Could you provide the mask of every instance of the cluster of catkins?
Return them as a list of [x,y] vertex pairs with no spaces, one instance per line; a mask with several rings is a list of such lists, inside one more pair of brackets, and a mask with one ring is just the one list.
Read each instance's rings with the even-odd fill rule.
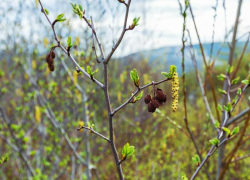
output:
[[54,51],[52,49],[50,52],[46,57],[46,61],[48,65],[48,69],[49,67],[50,71],[54,71],[55,67],[54,64],[54,60],[55,56],[56,56]]
[[150,97],[152,96],[149,94],[147,94],[144,98],[144,102],[149,105],[147,106],[148,112],[153,112],[151,113],[155,112],[156,108],[159,108],[159,106],[166,102],[167,99],[166,94],[164,94],[162,90],[158,88],[155,90],[153,87],[153,93],[154,97]]

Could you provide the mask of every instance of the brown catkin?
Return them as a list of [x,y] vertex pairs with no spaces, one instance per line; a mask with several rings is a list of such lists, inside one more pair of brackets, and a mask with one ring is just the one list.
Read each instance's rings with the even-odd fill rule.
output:
[[148,108],[148,112],[153,112],[151,113],[155,112],[156,108],[156,107],[153,106],[152,102],[150,102],[149,104],[148,102],[147,110]]
[[157,87],[156,95],[156,99],[161,103],[159,104],[164,103],[165,103],[167,99],[166,94],[164,94],[162,90],[158,88]]
[[54,51],[50,51],[52,52],[50,53],[52,58],[54,59],[55,57],[56,56]]
[[55,58],[55,54],[54,51],[51,51],[46,57],[46,61],[48,65],[48,69],[49,67],[50,71],[54,71],[55,67],[54,64],[54,60],[53,59]]
[[152,104],[155,108],[159,108],[160,104],[156,98],[153,98],[151,102]]
[[150,94],[148,94],[144,97],[144,101],[147,105],[151,100],[151,98]]

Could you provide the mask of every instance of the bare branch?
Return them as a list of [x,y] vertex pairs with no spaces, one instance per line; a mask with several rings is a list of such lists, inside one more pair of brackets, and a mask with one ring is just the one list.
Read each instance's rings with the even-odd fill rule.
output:
[[152,82],[148,84],[138,88],[133,94],[133,95],[129,97],[127,101],[117,108],[111,113],[112,116],[116,113],[121,109],[131,102],[132,99],[142,90],[148,87],[153,85],[157,85],[167,81],[171,80],[171,78],[167,78],[167,79],[162,80],[158,82],[156,82],[152,81]]
[[107,63],[108,63],[112,56],[115,51],[121,42],[123,38],[125,33],[128,29],[126,28],[127,24],[128,15],[129,11],[129,7],[130,7],[131,0],[128,0],[128,2],[126,6],[126,11],[124,23],[123,28],[123,30],[120,36],[120,37],[115,45],[112,49],[110,53],[107,57],[105,61]]
[[81,127],[76,130],[86,129],[97,135],[101,137],[110,143],[110,140],[108,138],[101,134],[95,131],[91,128],[84,126]]
[[19,147],[19,144],[17,139],[13,132],[13,130],[11,128],[11,123],[4,111],[2,107],[0,107],[0,109],[2,117],[7,125],[8,128],[11,135],[15,142],[18,149],[18,153],[19,153],[26,166],[28,170],[31,174],[33,176],[37,175],[36,174],[35,170],[34,170],[29,161],[26,155],[23,151],[22,148]]
[[98,59],[95,46],[94,33],[95,29],[94,31],[94,26],[93,21],[91,16],[91,18],[92,32],[92,39],[93,43],[92,48],[95,54],[96,59],[99,64],[100,62]]
[[[45,15],[52,28],[56,42],[57,42],[59,48],[60,47],[63,51],[64,53],[68,55],[68,56],[78,68],[82,73],[90,79],[92,79],[94,78],[91,78],[89,74],[83,69],[82,69],[76,61],[72,56],[70,53],[70,52],[67,51],[60,42],[57,37],[57,35],[54,28],[54,24],[52,23],[51,22],[48,17],[44,10],[43,6],[41,2],[41,0],[38,0],[41,6],[43,14]],[[94,82],[102,88],[104,87],[103,84],[98,81],[99,80],[93,79],[95,80],[92,82]]]

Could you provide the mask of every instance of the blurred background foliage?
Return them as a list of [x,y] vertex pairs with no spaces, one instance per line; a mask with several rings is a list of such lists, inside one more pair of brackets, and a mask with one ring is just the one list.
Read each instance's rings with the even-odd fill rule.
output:
[[[6,180],[25,179],[87,179],[85,171],[86,148],[84,142],[86,140],[90,143],[90,156],[92,179],[118,179],[114,161],[109,144],[99,137],[86,131],[77,131],[78,127],[86,120],[95,125],[94,129],[104,135],[108,136],[108,116],[102,91],[93,83],[81,74],[77,73],[73,64],[60,50],[56,49],[55,72],[50,72],[45,61],[45,58],[54,42],[53,33],[40,10],[38,1],[29,1],[30,3],[15,0],[13,4],[6,1],[1,3],[0,18],[1,39],[0,60],[0,106],[2,110],[0,120],[0,157],[9,154],[9,160],[0,166],[0,179]],[[181,79],[178,109],[176,113],[171,112],[171,84],[167,82],[158,86],[167,94],[168,100],[158,111],[152,114],[147,112],[147,105],[141,100],[134,104],[130,104],[114,116],[115,132],[115,142],[120,156],[124,144],[128,142],[135,147],[136,153],[123,162],[123,171],[126,179],[150,180],[173,179],[180,179],[184,172],[189,178],[197,167],[191,160],[196,153],[195,149],[186,130],[183,118],[184,114],[183,103],[182,82]],[[136,89],[129,76],[130,71],[135,67],[138,71],[141,85],[165,79],[160,73],[164,68],[167,72],[170,64],[162,64],[160,60],[154,59],[154,61],[144,57],[135,59],[131,56],[122,59],[117,55],[109,64],[109,85],[111,104],[112,108],[116,108],[124,102]],[[95,74],[95,78],[102,81],[103,77],[103,70],[101,65],[96,63],[92,48],[91,32],[85,23],[78,21],[72,12],[69,4],[62,1],[54,1],[51,6],[47,1],[47,7],[52,15],[64,12],[67,19],[64,23],[56,24],[56,30],[62,43],[66,46],[66,40],[69,35],[76,44],[71,51],[80,65],[86,69],[87,65],[100,70]],[[191,130],[203,156],[205,156],[210,146],[209,140],[216,136],[212,125],[208,117],[193,67],[189,67],[192,69],[186,73],[186,82],[188,98],[187,102],[189,123]],[[109,5],[108,9],[103,8],[104,1],[85,1],[87,15],[92,15],[97,23],[107,17],[106,12],[111,11],[113,15],[111,19],[115,21],[117,14],[121,8],[119,3]],[[250,170],[250,158],[233,162],[225,175],[225,179],[249,179]],[[220,63],[214,67],[212,77],[216,89],[223,88],[223,84],[216,76],[225,72],[227,62],[222,59],[218,59]],[[243,79],[248,76],[250,55],[248,51],[244,55],[238,75]],[[249,154],[249,132],[244,137],[244,142],[236,154],[235,158]],[[208,161],[206,166],[214,180],[216,175],[217,155],[215,154]],[[237,114],[248,107],[250,93],[248,91],[243,97],[232,116]],[[106,43],[106,33],[100,27],[97,31],[104,46],[116,41],[116,35],[111,35]],[[211,89],[207,82],[206,93],[214,115],[215,113]],[[229,153],[237,141],[238,135],[226,145],[225,154]],[[234,59],[238,59],[242,50],[242,46],[238,46]],[[207,177],[202,169],[197,179],[206,179]],[[243,123],[240,121],[228,127],[232,129],[237,125],[242,127]],[[120,32],[115,27],[110,28],[116,33]],[[177,61],[181,61],[180,54],[176,54]],[[151,87],[144,91],[144,95],[151,91]],[[217,99],[221,99],[222,95],[217,91]],[[240,82],[233,87],[241,87]],[[121,49],[127,45],[121,44]],[[204,72],[202,64],[200,70]],[[136,30],[128,33],[137,33]],[[226,43],[220,45],[226,47]],[[59,9],[57,3],[61,4]],[[77,153],[81,158],[76,157]],[[182,70],[178,66],[178,71]]]

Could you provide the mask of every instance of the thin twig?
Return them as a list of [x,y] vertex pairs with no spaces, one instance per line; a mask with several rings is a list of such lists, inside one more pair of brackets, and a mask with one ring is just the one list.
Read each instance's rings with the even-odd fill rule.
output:
[[91,19],[92,33],[92,39],[93,43],[92,48],[95,54],[96,59],[99,64],[100,62],[98,59],[96,50],[95,46],[94,33],[95,29],[94,31],[94,24],[92,18],[93,17],[90,17]]
[[11,123],[4,111],[2,107],[0,107],[0,110],[2,117],[7,125],[8,128],[11,135],[15,142],[18,149],[18,153],[19,153],[26,166],[28,170],[31,174],[33,177],[37,174],[36,173],[34,169],[28,159],[26,155],[23,151],[21,147],[19,147],[19,145],[18,141],[11,128]]
[[110,140],[108,138],[101,134],[95,131],[91,128],[85,126],[81,126],[83,127],[77,128],[77,130],[86,129],[97,135],[101,137],[110,143]]
[[[215,127],[215,120],[211,111],[211,109],[206,96],[203,85],[200,75],[198,71],[196,58],[195,57],[195,52],[191,53],[191,49],[190,49],[190,53],[193,64],[193,65],[195,69],[197,80],[199,84],[202,95],[203,100],[205,104],[205,106],[206,108],[213,125],[218,133],[219,130]],[[189,35],[190,43],[190,48],[192,48],[194,52],[194,49],[192,43],[190,33],[187,29]]]
[[120,37],[116,43],[107,57],[105,61],[107,63],[108,63],[112,56],[115,51],[121,42],[123,38],[125,33],[128,29],[126,28],[127,24],[128,15],[129,11],[129,7],[130,7],[131,0],[128,0],[128,2],[126,6],[126,12],[124,22],[123,29],[121,34]]
[[112,116],[116,113],[121,109],[131,102],[132,99],[142,90],[148,87],[153,85],[157,85],[167,81],[171,80],[171,78],[167,78],[167,79],[162,80],[158,82],[155,82],[153,81],[150,83],[141,87],[137,87],[139,88],[133,93],[134,94],[130,96],[125,103],[124,103],[114,110],[111,114]]
[[[192,180],[196,177],[198,173],[201,169],[204,164],[207,160],[213,153],[211,153],[212,151],[215,146],[213,145],[203,161],[202,162],[198,167],[190,180]],[[225,125],[228,119],[229,119],[229,115],[228,115],[229,113],[225,113],[225,118],[223,122],[223,126],[222,124],[220,132],[217,137],[217,138],[221,138],[223,134],[223,132],[222,128],[226,126]],[[238,97],[230,113],[235,109],[234,108],[239,101],[242,95],[245,91],[248,86],[249,88],[249,85],[247,85],[243,88],[242,93],[242,94],[238,96]],[[224,142],[228,140],[228,138],[225,138],[219,145],[217,149],[216,147],[216,151],[221,145],[223,145]]]
[[248,125],[250,118],[250,111],[248,114],[247,120],[246,120],[241,134],[240,137],[233,150],[231,151],[230,156],[223,169],[222,172],[221,172],[219,177],[218,180],[222,180],[224,175],[230,164],[232,159],[239,148],[242,141],[245,133],[248,126]]
[[[59,48],[60,47],[63,51],[64,53],[68,55],[68,56],[74,63],[82,73],[90,79],[91,79],[90,75],[83,69],[80,66],[72,56],[69,51],[68,52],[60,42],[58,39],[57,35],[55,31],[54,24],[52,23],[51,22],[48,17],[44,10],[43,6],[41,2],[41,0],[38,0],[41,6],[43,14],[45,15],[52,28],[56,42],[57,42]],[[98,80],[94,79],[95,80],[94,82],[99,86],[102,88],[105,86],[100,82]]]
[[190,179],[191,180],[193,180],[198,174],[201,169],[204,165],[205,163],[214,152],[223,144],[228,140],[230,139],[228,138],[224,139],[218,146],[219,147],[215,147],[214,144],[210,149],[206,156],[199,166],[197,168],[195,172]]
[[215,28],[217,14],[218,0],[216,0],[216,4],[213,8],[215,12],[214,16],[213,27],[212,40],[210,52],[210,56],[208,64],[210,65],[211,60],[212,58],[213,50],[214,42]]
[[[215,107],[217,107],[217,97],[216,97],[214,85],[212,79],[210,72],[209,66],[207,64],[205,56],[204,51],[200,38],[196,24],[194,17],[194,16],[190,2],[189,0],[189,7],[191,14],[195,29],[197,37],[198,37],[199,43],[199,44],[201,51],[203,59],[206,69],[207,73],[205,74],[208,75],[208,78],[211,86],[214,102]],[[218,121],[220,121],[220,117],[218,109],[216,108],[217,117]]]

